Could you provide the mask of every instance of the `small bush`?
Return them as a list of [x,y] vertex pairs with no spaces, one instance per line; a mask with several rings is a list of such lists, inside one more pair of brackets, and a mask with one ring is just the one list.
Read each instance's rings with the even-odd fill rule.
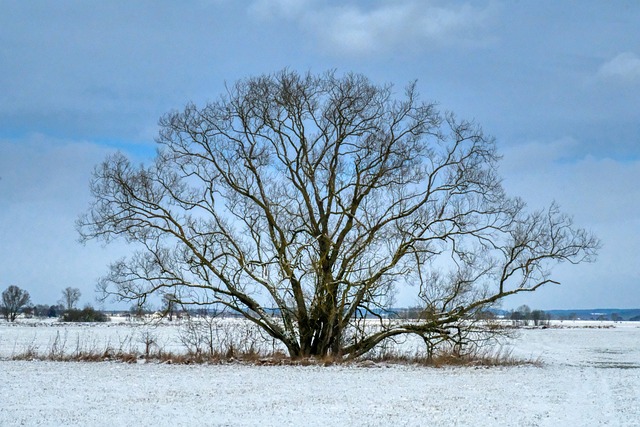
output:
[[82,310],[74,309],[68,310],[63,313],[61,320],[65,322],[106,322],[110,319],[103,313],[94,309],[93,307],[86,307]]

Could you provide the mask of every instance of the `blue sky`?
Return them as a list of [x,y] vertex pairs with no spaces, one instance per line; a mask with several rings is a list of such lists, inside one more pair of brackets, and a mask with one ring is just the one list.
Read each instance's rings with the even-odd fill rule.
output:
[[506,308],[525,303],[537,308],[640,307],[640,25],[639,1],[423,1],[219,0],[110,2],[0,0],[0,267],[0,289],[14,284],[30,291],[34,303],[54,303],[66,285],[81,288],[84,302],[94,303],[94,284],[110,262],[128,253],[125,245],[78,244],[73,222],[89,203],[88,182],[91,170],[108,152],[118,149],[142,162],[153,156],[158,117],[191,101],[202,103],[217,97],[228,81],[287,68],[318,73],[330,69],[359,72],[380,83],[393,83],[399,89],[416,78],[422,99],[437,101],[443,109],[476,121],[495,138],[504,157],[501,169],[506,190],[527,200],[533,209],[556,200],[580,225],[597,232],[604,245],[597,264],[557,267],[556,276],[563,284],[505,301]]

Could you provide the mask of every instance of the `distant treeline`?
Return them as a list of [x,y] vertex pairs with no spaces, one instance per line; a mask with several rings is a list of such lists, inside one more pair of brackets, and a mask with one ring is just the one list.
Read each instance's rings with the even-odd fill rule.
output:
[[528,306],[522,306],[517,309],[508,311],[504,310],[492,310],[496,316],[509,319],[527,318],[527,313],[541,312],[548,316],[549,320],[585,320],[608,321],[640,321],[640,309],[590,309],[548,310],[527,310]]
[[[526,305],[523,305],[514,310],[504,310],[494,309],[477,313],[477,318],[490,319],[506,319],[521,323],[540,325],[547,323],[551,320],[584,320],[607,321],[640,321],[640,309],[601,309],[571,310],[544,310],[532,309]],[[421,318],[428,314],[425,310],[418,307],[412,307],[410,308],[401,308],[393,309],[394,316],[389,316],[409,319],[412,318]]]
[[[38,318],[57,317],[64,321],[103,321],[108,320],[108,316],[142,317],[152,315],[178,319],[188,317],[240,317],[235,313],[203,308],[190,310],[186,308],[155,311],[134,306],[127,310],[107,310],[101,311],[87,305],[82,310],[65,308],[62,304],[47,305],[39,304],[22,307],[19,311],[25,318],[34,317]],[[530,309],[526,304],[514,310],[491,310],[479,312],[476,317],[480,319],[505,319],[528,324],[543,325],[552,320],[584,320],[607,321],[640,321],[640,309],[597,309],[575,310],[544,310]],[[384,310],[380,310],[374,314],[360,313],[358,317],[376,317],[412,319],[421,319],[433,314],[421,307],[411,307],[409,308],[395,308]],[[276,316],[280,314],[278,309],[271,309],[272,315]]]
[[591,309],[587,310],[548,310],[547,313],[551,314],[553,319],[562,320],[600,320],[623,321],[640,321],[640,309]]

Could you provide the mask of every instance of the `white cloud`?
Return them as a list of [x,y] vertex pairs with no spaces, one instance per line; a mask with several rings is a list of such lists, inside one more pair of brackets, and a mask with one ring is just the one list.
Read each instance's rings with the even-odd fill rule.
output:
[[365,8],[349,3],[339,6],[332,6],[312,1],[279,0],[272,2],[256,0],[250,8],[251,13],[263,19],[285,19],[294,22],[314,37],[325,50],[346,54],[365,55],[390,51],[399,47],[405,48],[421,49],[461,44],[476,44],[481,39],[480,34],[490,14],[489,9],[478,9],[466,4],[459,6],[439,6],[415,0],[407,0],[388,3],[376,3],[376,6]]
[[597,74],[602,78],[622,81],[627,82],[640,81],[640,58],[635,53],[625,52],[618,55],[601,66]]

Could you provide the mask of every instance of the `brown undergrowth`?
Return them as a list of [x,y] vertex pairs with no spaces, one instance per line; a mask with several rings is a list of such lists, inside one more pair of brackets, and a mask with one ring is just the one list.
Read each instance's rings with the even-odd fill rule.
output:
[[409,364],[433,367],[463,366],[482,367],[490,367],[521,366],[525,365],[534,366],[542,366],[542,359],[524,359],[514,356],[511,351],[502,347],[480,347],[462,354],[451,350],[440,351],[430,356],[427,356],[420,353],[410,354],[405,354],[394,352],[387,352],[372,358],[365,358],[365,360],[376,363]]
[[101,362],[146,363],[188,365],[203,364],[217,365],[234,364],[264,366],[331,366],[335,365],[365,367],[381,367],[393,365],[408,365],[440,368],[454,366],[482,367],[529,366],[542,366],[541,360],[526,360],[515,357],[508,351],[501,349],[495,350],[483,349],[462,355],[451,352],[442,352],[427,358],[420,354],[410,355],[390,352],[380,355],[350,359],[328,356],[321,358],[308,357],[304,358],[292,358],[281,351],[262,353],[254,351],[238,351],[230,346],[225,352],[203,353],[177,353],[160,350],[146,353],[118,350],[107,346],[103,349],[81,350],[65,352],[60,348],[52,347],[42,353],[33,347],[28,347],[24,351],[16,353],[8,359],[13,360],[71,362]]

